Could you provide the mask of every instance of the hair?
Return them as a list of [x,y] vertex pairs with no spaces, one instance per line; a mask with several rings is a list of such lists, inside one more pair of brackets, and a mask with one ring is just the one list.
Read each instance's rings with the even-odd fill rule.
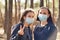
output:
[[30,9],[26,9],[23,13],[23,14],[20,21],[23,23],[24,22],[24,18],[29,12],[33,12],[34,14],[34,10]]
[[[48,19],[47,20],[48,23],[50,24],[54,24],[52,18],[50,10],[46,7],[42,7],[38,10],[38,14],[39,12],[40,9],[44,9],[48,10],[48,14],[50,15]],[[37,16],[37,20],[40,21],[38,17],[38,15]]]

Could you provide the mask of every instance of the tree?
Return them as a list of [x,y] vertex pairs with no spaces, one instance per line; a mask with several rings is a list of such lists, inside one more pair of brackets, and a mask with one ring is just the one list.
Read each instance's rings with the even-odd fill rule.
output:
[[15,23],[17,23],[17,5],[16,0],[15,1]]
[[11,35],[11,31],[12,21],[12,12],[13,0],[9,0],[8,10],[7,7],[7,0],[5,0],[5,23],[7,24],[5,24],[7,35],[7,40],[9,40]]
[[47,2],[47,6],[49,9],[49,0]]
[[3,27],[2,23],[3,25],[3,22],[2,11],[1,10],[3,7],[3,5],[0,1],[0,27]]
[[57,25],[59,29],[60,32],[60,0],[59,1],[59,14],[58,18]]
[[21,8],[20,4],[21,0],[18,0],[18,21],[20,21],[20,20],[21,10],[20,12]]
[[[1,9],[0,10],[0,23],[3,24],[3,19]],[[1,28],[3,26],[1,25],[0,25]]]
[[47,6],[47,0],[46,1],[46,8]]
[[40,7],[44,6],[44,0],[40,0]]
[[30,3],[30,8],[33,8],[33,0],[30,1],[31,5]]
[[25,0],[25,10],[27,7],[27,0]]
[[54,12],[55,8],[54,4],[54,0],[53,1],[53,19],[54,17]]
[[49,7],[49,0],[46,0],[46,7],[50,8]]
[[6,31],[7,27],[7,0],[5,0],[5,16],[4,27],[4,32],[7,33],[7,29]]

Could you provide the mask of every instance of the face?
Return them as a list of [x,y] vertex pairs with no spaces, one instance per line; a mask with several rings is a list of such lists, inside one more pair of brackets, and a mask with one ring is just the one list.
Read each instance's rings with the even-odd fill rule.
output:
[[48,10],[46,9],[40,9],[39,12],[39,14],[43,14],[48,16],[49,18]]
[[25,18],[27,17],[31,18],[35,18],[34,17],[35,14],[33,12],[29,12],[29,14],[28,12]]
[[39,12],[38,17],[40,21],[47,21],[47,20],[49,16],[48,10],[46,9],[40,9]]
[[24,18],[25,22],[29,24],[35,23],[34,22],[34,13],[32,12],[31,12],[27,13],[27,14]]

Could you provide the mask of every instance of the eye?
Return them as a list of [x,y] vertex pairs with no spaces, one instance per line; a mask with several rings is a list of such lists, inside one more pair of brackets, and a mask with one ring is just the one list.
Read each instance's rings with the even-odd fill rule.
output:
[[27,17],[32,17],[30,15]]
[[42,13],[45,14],[46,16],[46,13]]
[[30,18],[34,18],[34,16],[27,16]]
[[31,17],[34,18],[34,16]]

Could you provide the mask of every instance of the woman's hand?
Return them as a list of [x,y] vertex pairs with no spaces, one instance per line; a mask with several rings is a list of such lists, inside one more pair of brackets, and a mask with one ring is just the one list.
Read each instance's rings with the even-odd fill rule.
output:
[[20,27],[20,30],[18,32],[19,35],[24,35],[24,26],[23,29],[21,25]]

